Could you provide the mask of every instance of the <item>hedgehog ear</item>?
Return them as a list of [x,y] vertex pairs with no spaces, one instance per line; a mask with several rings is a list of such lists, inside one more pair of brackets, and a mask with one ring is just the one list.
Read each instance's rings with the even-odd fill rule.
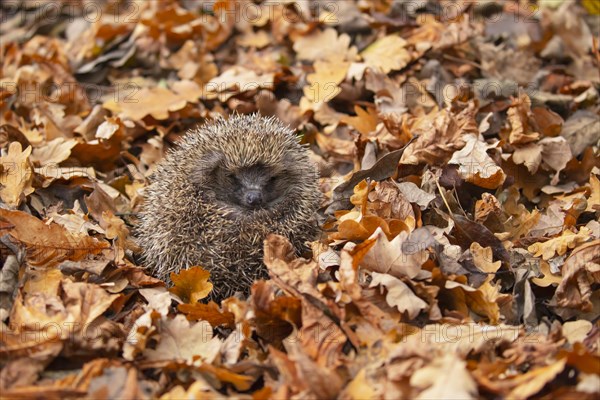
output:
[[201,156],[197,161],[191,173],[190,177],[193,183],[202,183],[206,181],[210,177],[213,175],[213,171],[218,167],[224,158],[223,154],[217,151],[208,151]]

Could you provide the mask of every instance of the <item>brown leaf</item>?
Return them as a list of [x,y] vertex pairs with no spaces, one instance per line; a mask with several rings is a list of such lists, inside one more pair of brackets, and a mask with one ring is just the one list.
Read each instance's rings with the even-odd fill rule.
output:
[[527,95],[523,91],[518,98],[514,99],[508,111],[508,119],[511,125],[511,131],[509,137],[509,143],[516,145],[523,145],[538,140],[540,136],[538,132],[533,131],[533,115],[531,111],[531,101]]
[[488,189],[496,189],[504,183],[506,176],[501,167],[497,165],[487,153],[488,148],[495,146],[490,146],[479,140],[473,135],[465,135],[463,138],[465,142],[465,146],[460,150],[454,153],[448,163],[459,165],[459,173],[463,179],[478,186]]
[[218,305],[212,301],[207,304],[200,303],[186,304],[178,304],[178,310],[185,314],[188,320],[203,320],[209,322],[214,327],[222,325],[232,328],[235,326],[235,321],[234,314],[229,311],[224,310],[220,310]]
[[52,266],[66,259],[74,261],[80,260],[91,254],[97,254],[111,245],[105,241],[101,241],[83,234],[74,234],[57,224],[48,225],[31,215],[21,211],[11,211],[0,208],[0,218],[13,225],[8,232],[12,237],[24,245],[28,250],[27,255],[30,262],[35,265]]
[[374,131],[377,125],[378,121],[377,115],[372,108],[368,108],[365,110],[357,105],[355,105],[354,110],[357,116],[344,116],[340,118],[340,122],[343,122],[354,127],[357,131],[363,135],[367,135],[373,131]]
[[[582,245],[575,249],[567,259],[562,268],[562,274],[563,278],[556,291],[555,297],[561,307],[580,308],[584,310],[590,310],[592,306],[590,299],[592,294],[591,283],[600,281],[600,275],[597,267],[600,262],[600,240],[596,240]],[[588,278],[587,273],[588,267],[590,270],[592,279]]]

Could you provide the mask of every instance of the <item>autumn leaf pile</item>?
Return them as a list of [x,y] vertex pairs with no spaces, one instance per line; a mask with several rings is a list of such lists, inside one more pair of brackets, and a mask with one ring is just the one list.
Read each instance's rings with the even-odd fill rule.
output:
[[[0,112],[0,246],[3,264],[0,276],[0,396],[7,398],[285,398],[595,398],[600,390],[600,206],[598,5],[592,1],[383,1],[99,1],[41,1],[2,2]],[[174,276],[172,289],[147,274],[137,260],[138,249],[133,234],[147,181],[159,161],[190,127],[230,112],[273,114],[296,129],[319,166],[324,200],[319,214],[324,233],[311,244],[312,253],[299,258],[285,239],[271,234],[263,243],[270,280],[255,282],[249,298],[231,297],[218,304],[205,301],[212,288],[209,273],[198,266]]]

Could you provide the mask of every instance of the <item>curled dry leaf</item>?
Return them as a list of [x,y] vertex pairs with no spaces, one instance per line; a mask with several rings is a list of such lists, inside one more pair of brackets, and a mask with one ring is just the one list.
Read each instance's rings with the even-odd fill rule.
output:
[[585,310],[590,310],[592,306],[590,299],[592,292],[591,284],[600,282],[600,240],[596,240],[582,245],[572,252],[565,262],[562,268],[562,274],[563,278],[556,291],[555,296],[559,305],[563,307],[578,308]]
[[[362,267],[376,273],[389,274],[399,278],[403,277],[414,278],[420,271],[422,266],[429,258],[429,254],[427,250],[427,242],[409,239],[413,236],[405,232],[401,232],[390,241],[381,228],[377,228],[371,237],[360,245],[356,246],[352,252],[354,254],[360,254],[359,262]],[[417,234],[413,235],[416,239]]]
[[401,312],[407,312],[409,319],[414,319],[420,312],[428,307],[428,304],[417,296],[414,293],[404,282],[388,274],[381,274],[373,271],[370,287],[375,287],[379,285],[385,287],[387,291],[386,296],[386,300],[389,305],[397,308]]
[[33,170],[29,158],[32,151],[31,145],[24,150],[19,142],[13,142],[9,145],[7,154],[0,158],[0,179],[2,183],[0,190],[0,199],[9,206],[16,207],[21,203],[23,199],[35,190],[32,186]]
[[448,164],[459,164],[459,173],[463,179],[478,186],[488,189],[493,189],[497,188],[504,183],[506,176],[502,168],[495,163],[487,153],[488,149],[495,146],[489,146],[472,135],[467,135],[462,138],[465,140],[465,146],[460,150],[454,153]]

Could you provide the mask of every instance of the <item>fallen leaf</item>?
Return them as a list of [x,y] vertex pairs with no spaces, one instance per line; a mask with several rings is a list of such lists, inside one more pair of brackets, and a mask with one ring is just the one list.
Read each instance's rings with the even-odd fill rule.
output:
[[11,142],[8,148],[8,153],[4,156],[0,157],[0,180],[3,184],[0,188],[0,197],[3,202],[12,207],[16,207],[30,194],[35,190],[32,186],[33,174],[33,169],[29,159],[32,149],[29,145],[23,152],[20,142]]
[[537,393],[548,383],[554,379],[557,375],[563,371],[566,365],[566,359],[562,359],[547,366],[535,369],[522,375],[518,375],[513,382],[516,383],[516,387],[508,394],[512,398],[527,398]]
[[504,172],[491,158],[487,153],[488,149],[495,146],[489,146],[472,135],[466,135],[462,138],[465,140],[465,146],[460,150],[454,153],[448,164],[459,164],[459,173],[463,179],[478,186],[488,189],[495,189],[504,183],[506,176]]
[[367,65],[375,69],[381,69],[384,73],[388,73],[393,70],[399,70],[405,67],[411,59],[410,53],[406,50],[407,42],[397,35],[388,35],[374,42],[361,52],[361,55]]
[[424,389],[417,398],[422,399],[436,399],[440,398],[449,399],[472,399],[476,398],[477,392],[477,386],[466,367],[466,363],[455,355],[450,353],[447,353],[442,356],[434,359],[431,364],[416,371],[410,378],[410,384],[419,388]]
[[28,251],[27,256],[30,263],[47,267],[55,265],[64,260],[80,260],[91,254],[98,254],[101,250],[109,247],[108,243],[83,234],[74,234],[57,224],[47,225],[38,219],[27,213],[20,211],[11,211],[0,208],[0,218],[12,225],[8,232],[16,240],[25,245]]
[[544,242],[538,242],[533,244],[528,247],[528,251],[536,257],[542,257],[543,260],[548,260],[552,258],[556,255],[563,255],[570,249],[574,249],[577,245],[589,240],[590,236],[590,232],[586,227],[582,227],[577,233],[571,230],[565,230],[560,236],[548,240]]
[[170,292],[180,297],[184,302],[193,304],[209,295],[213,287],[213,284],[209,282],[210,272],[198,266],[182,270],[178,273],[171,273],[171,279],[174,285],[170,290]]
[[410,235],[406,232],[402,232],[389,241],[381,228],[378,228],[368,240],[354,248],[353,253],[362,253],[363,255],[359,262],[362,267],[375,273],[389,274],[399,278],[404,277],[413,278],[421,271],[421,267],[429,258],[429,254],[427,250],[428,243],[414,238],[418,238],[418,233]]
[[377,272],[371,272],[372,280],[369,287],[374,287],[381,285],[387,289],[386,300],[389,305],[397,308],[401,312],[407,312],[409,319],[414,319],[423,310],[427,308],[428,304],[413,293],[413,291],[404,283],[400,280],[388,274],[381,274]]
[[583,342],[586,337],[593,327],[592,323],[583,319],[578,321],[573,321],[565,322],[562,327],[562,334],[571,344],[575,344],[577,342]]
[[208,322],[202,321],[191,323],[182,315],[178,315],[171,319],[164,320],[159,331],[160,335],[160,341],[155,349],[146,348],[143,352],[147,359],[155,361],[164,360],[177,360],[186,362],[190,364],[199,360],[204,362],[211,363],[219,353],[221,341],[218,337],[213,337],[212,328]]

